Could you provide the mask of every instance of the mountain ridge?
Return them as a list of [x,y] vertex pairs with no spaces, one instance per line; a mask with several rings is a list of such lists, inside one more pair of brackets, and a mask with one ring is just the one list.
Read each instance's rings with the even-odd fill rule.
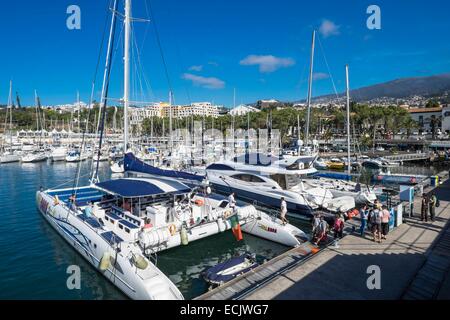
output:
[[[380,98],[387,98],[402,99],[417,95],[429,97],[443,95],[446,91],[450,91],[450,72],[431,76],[401,78],[381,83],[352,90],[350,92],[353,101],[359,102],[364,101],[368,101]],[[336,99],[336,95],[330,94],[312,98],[314,102],[322,100],[331,100]],[[340,93],[339,97],[345,96],[345,93]],[[300,103],[307,101],[301,99]]]

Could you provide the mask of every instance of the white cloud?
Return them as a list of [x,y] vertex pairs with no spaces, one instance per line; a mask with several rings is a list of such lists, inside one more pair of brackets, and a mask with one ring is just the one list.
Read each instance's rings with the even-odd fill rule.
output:
[[326,19],[323,19],[320,27],[319,28],[319,32],[326,38],[335,35],[339,35],[340,33],[340,26],[335,24],[334,22]]
[[214,61],[210,61],[209,63],[208,61],[208,65],[215,66],[213,67],[217,67],[220,65],[218,63]]
[[279,58],[272,55],[250,55],[240,61],[240,64],[246,66],[258,65],[260,73],[270,73],[275,71],[281,68],[289,67],[295,64],[295,60],[291,58]]
[[204,77],[188,73],[186,73],[182,75],[182,79],[186,80],[191,81],[194,85],[209,89],[221,89],[225,87],[225,82],[217,78],[213,77]]
[[201,72],[203,69],[203,65],[195,65],[193,66],[192,66],[188,69],[191,71]]
[[317,72],[319,73],[314,73],[313,76],[313,80],[320,80],[327,79],[329,78],[329,74],[325,73]]

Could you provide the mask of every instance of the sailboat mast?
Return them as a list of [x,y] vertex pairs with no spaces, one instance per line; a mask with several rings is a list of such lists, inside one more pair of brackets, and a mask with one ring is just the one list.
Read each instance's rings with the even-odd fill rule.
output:
[[347,106],[347,139],[348,159],[348,169],[349,175],[351,172],[351,151],[350,149],[351,145],[350,134],[351,136],[350,127],[350,98],[349,77],[349,67],[350,66],[346,65],[346,86]]
[[39,129],[39,122],[38,105],[38,101],[37,92],[35,89],[35,100],[36,116],[36,131],[40,130]]
[[173,148],[172,130],[173,130],[172,126],[173,118],[172,108],[173,100],[173,96],[172,91],[169,91],[169,140],[169,145],[171,152]]
[[317,31],[313,30],[312,40],[311,53],[310,69],[309,80],[308,88],[307,107],[307,113],[306,126],[305,145],[308,145],[309,141],[310,128],[311,108],[312,92],[313,76],[314,64],[315,44],[315,40],[316,32]]
[[9,96],[8,107],[6,107],[10,109],[10,128],[9,132],[10,136],[10,140],[11,152],[12,150],[12,116],[13,108],[12,91],[12,79],[10,82],[10,89]]
[[82,132],[81,131],[80,122],[80,115],[81,111],[80,108],[81,110],[80,103],[80,95],[78,91],[77,92],[77,96],[78,112],[78,133]]
[[131,0],[125,0],[125,28],[124,51],[124,106],[124,152],[128,152],[127,151],[129,144],[129,135],[128,110],[129,106],[130,86],[130,54],[131,32]]

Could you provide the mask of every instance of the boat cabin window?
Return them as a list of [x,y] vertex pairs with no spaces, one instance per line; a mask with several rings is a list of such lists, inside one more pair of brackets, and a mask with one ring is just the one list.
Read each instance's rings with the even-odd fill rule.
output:
[[219,205],[219,207],[223,209],[227,207],[229,202],[227,201],[222,201]]
[[233,175],[232,178],[243,181],[248,182],[260,183],[264,183],[265,181],[261,178],[253,175],[247,174],[239,174],[237,175]]
[[216,170],[229,171],[233,171],[235,170],[231,167],[223,164],[213,164],[206,168],[208,169],[205,170]]
[[288,189],[287,188],[286,178],[285,175],[277,174],[275,175],[271,175],[270,178],[280,185],[280,187],[284,190]]

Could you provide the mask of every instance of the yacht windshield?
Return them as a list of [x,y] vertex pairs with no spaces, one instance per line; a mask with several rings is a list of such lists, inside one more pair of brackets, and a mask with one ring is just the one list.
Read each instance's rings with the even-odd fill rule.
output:
[[298,185],[301,181],[301,177],[298,175],[284,175],[278,174],[276,175],[272,175],[271,178],[280,185],[281,188],[285,190],[292,188],[294,186]]
[[276,175],[271,175],[270,178],[279,184],[280,187],[284,190],[288,189],[287,188],[286,176],[281,174],[274,174]]

